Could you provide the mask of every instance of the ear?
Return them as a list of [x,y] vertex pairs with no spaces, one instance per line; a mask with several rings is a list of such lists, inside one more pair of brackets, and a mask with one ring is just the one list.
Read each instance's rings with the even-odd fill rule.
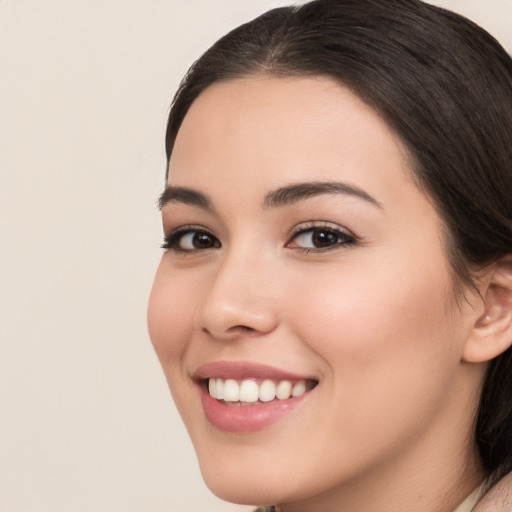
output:
[[479,363],[491,360],[507,350],[512,344],[512,256],[507,256],[494,264],[484,272],[480,292],[483,303],[483,311],[473,324],[470,335],[465,344],[462,356],[464,361],[472,363]]

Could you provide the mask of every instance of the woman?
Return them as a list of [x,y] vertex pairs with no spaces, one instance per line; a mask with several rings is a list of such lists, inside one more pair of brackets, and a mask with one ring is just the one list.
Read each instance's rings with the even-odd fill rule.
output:
[[192,439],[206,484],[221,498],[241,504],[274,504],[283,512],[467,511],[489,490],[478,506],[507,509],[507,475],[512,469],[512,202],[512,61],[491,35],[460,16],[414,0],[317,0],[302,6],[275,9],[223,37],[194,64],[175,95],[167,129],[168,184],[160,199],[165,237],[163,254],[149,304],[149,332],[176,403]]

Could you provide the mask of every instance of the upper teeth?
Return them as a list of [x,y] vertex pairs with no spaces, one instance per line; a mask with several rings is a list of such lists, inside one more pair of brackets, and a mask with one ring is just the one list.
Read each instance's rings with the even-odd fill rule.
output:
[[208,384],[209,393],[213,398],[230,402],[244,402],[251,403],[259,401],[266,402],[272,401],[276,398],[282,400],[302,395],[306,392],[307,386],[305,380],[300,380],[294,383],[288,380],[284,380],[277,382],[270,380],[263,380],[259,385],[254,379],[244,379],[240,383],[233,379],[210,378]]

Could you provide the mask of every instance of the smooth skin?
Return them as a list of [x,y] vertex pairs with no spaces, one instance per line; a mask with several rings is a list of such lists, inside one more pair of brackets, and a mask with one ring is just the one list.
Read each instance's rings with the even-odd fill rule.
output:
[[[371,512],[452,511],[482,480],[472,436],[473,420],[490,350],[481,349],[475,326],[488,322],[484,300],[470,287],[465,288],[466,300],[458,296],[443,242],[442,223],[428,197],[415,185],[405,147],[377,113],[348,90],[326,78],[281,78],[258,76],[216,83],[205,90],[190,108],[179,131],[170,162],[169,186],[189,188],[207,197],[210,205],[188,203],[182,198],[168,201],[161,211],[166,236],[181,230],[164,251],[149,301],[149,326],[151,338],[178,408],[194,444],[205,481],[214,493],[225,500],[247,504],[280,504],[282,512]],[[204,415],[197,385],[191,377],[201,364],[219,360],[257,362],[315,378],[319,383],[291,413],[256,433],[228,433],[214,428]],[[286,186],[313,183],[341,183],[344,190],[316,193],[269,205],[269,193]],[[492,277],[481,280],[489,288]]]

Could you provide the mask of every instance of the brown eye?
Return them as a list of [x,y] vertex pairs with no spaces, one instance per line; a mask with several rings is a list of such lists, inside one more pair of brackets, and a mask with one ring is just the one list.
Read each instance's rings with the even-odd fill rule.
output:
[[326,247],[339,243],[340,239],[339,235],[331,231],[321,231],[317,230],[319,231],[314,231],[311,237],[311,241],[313,245],[317,248]]
[[328,228],[311,228],[303,230],[298,233],[293,237],[291,245],[294,247],[306,250],[321,250],[343,245],[351,244],[355,241],[353,237],[339,230]]
[[207,249],[215,247],[218,241],[211,234],[203,232],[191,232],[182,236],[179,241],[179,247],[184,250]]
[[191,229],[187,229],[185,230],[179,230],[166,236],[162,248],[179,252],[190,252],[215,248],[219,248],[221,245],[219,240],[212,234],[205,230]]

